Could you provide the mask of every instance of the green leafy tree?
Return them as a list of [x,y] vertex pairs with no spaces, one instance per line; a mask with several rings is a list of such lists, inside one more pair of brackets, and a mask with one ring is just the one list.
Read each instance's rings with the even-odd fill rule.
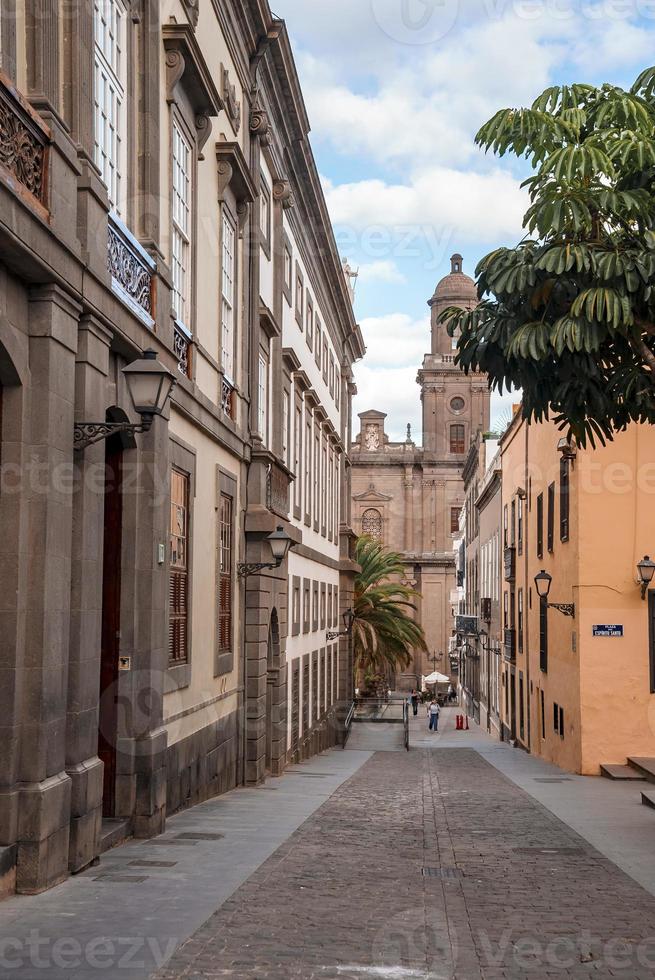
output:
[[356,547],[356,562],[362,567],[355,580],[353,638],[356,671],[368,686],[374,686],[372,678],[386,678],[389,671],[406,668],[411,661],[413,650],[427,650],[422,628],[409,614],[416,609],[413,601],[419,594],[399,581],[405,570],[401,555],[387,549],[378,541],[370,537],[363,536],[358,539]]
[[480,304],[473,312],[450,307],[442,316],[452,334],[459,328],[458,359],[463,369],[486,372],[494,389],[522,388],[524,418],[540,420],[551,417],[581,443],[607,440],[632,421],[655,423],[655,67],[642,72],[629,92],[608,84],[598,87],[582,84],[549,88],[528,108],[500,110],[479,132],[475,141],[487,151],[527,158],[534,172],[524,184],[528,189],[531,203],[523,221],[527,236],[514,248],[499,248],[483,258],[476,271]]

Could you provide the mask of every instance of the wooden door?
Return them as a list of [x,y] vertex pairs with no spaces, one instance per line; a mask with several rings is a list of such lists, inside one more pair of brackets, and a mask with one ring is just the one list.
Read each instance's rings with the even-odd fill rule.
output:
[[100,679],[100,697],[98,754],[104,765],[103,802],[103,815],[108,817],[115,816],[115,803],[118,673],[120,641],[121,546],[122,540],[122,449],[112,444],[110,439],[107,443],[105,477],[103,577],[102,634]]

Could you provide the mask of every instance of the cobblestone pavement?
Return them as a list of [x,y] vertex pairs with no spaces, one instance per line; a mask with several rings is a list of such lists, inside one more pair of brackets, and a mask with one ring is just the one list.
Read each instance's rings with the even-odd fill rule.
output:
[[369,977],[396,980],[455,978],[462,980],[535,977],[652,978],[655,973],[655,898],[472,750],[446,748],[434,751],[416,749],[408,754],[378,752],[353,776],[185,943],[156,977],[162,980],[232,977],[241,980],[361,980]]

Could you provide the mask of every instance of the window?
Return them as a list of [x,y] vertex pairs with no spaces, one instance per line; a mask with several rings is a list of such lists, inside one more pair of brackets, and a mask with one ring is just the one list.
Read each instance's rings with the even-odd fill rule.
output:
[[308,292],[307,296],[306,307],[306,342],[311,351],[313,349],[314,333],[314,313],[312,301]]
[[189,516],[188,512],[190,476],[174,468],[171,475],[170,546],[169,611],[169,665],[174,666],[188,663],[188,571]]
[[338,410],[340,406],[340,396],[341,380],[340,369],[337,361],[335,368],[335,392],[334,394],[335,406]]
[[296,263],[296,279],[295,302],[295,317],[302,331],[303,326],[303,320],[304,288],[303,279],[298,265]]
[[543,493],[540,493],[537,498],[536,507],[536,511],[537,529],[536,533],[537,547],[537,558],[543,558],[543,550],[544,516],[544,502]]
[[[311,471],[312,455],[310,450],[305,456],[305,523],[309,526],[311,523],[312,497],[312,476]],[[308,410],[305,432],[306,432],[306,445],[311,448],[312,430],[312,420],[311,415]]]
[[313,463],[314,467],[314,529],[318,531],[319,527],[320,513],[320,465],[321,461],[320,452],[320,436],[318,428],[315,433],[314,442],[314,459]]
[[451,411],[456,414],[460,413],[464,410],[465,406],[465,400],[460,396],[456,396],[451,400],[450,405]]
[[323,344],[323,363],[322,367],[323,379],[327,385],[328,379],[328,373],[329,369],[328,364],[329,363],[328,356],[328,343],[326,338],[324,335]]
[[505,549],[509,546],[509,531],[508,512],[508,508],[505,504],[503,512],[503,545]]
[[334,395],[335,373],[335,362],[334,357],[331,352],[329,358],[329,391],[332,398]]
[[126,172],[127,148],[125,138],[125,126],[126,118],[125,95],[127,83],[126,46],[127,16],[124,0],[94,0],[94,158],[108,191],[110,205],[119,215],[123,180]]
[[284,255],[283,290],[289,304],[291,304],[291,299],[293,272],[293,258],[291,248],[289,244],[285,244],[284,249]]
[[554,522],[555,500],[555,483],[549,485],[548,490],[547,538],[547,547],[549,552],[553,552],[554,548]]
[[263,248],[266,254],[270,257],[271,221],[271,200],[269,188],[264,177],[262,175],[260,187],[260,220],[261,242]]
[[546,737],[546,729],[545,706],[545,698],[543,689],[540,690],[541,726],[541,737],[544,741]]
[[314,580],[312,591],[312,631],[317,631],[319,627],[319,583]]
[[290,396],[289,392],[285,390],[283,394],[283,409],[282,432],[282,456],[285,467],[290,468],[289,423],[290,425]]
[[236,285],[235,262],[235,250],[236,234],[235,227],[228,213],[224,209],[222,221],[222,262],[221,291],[222,295],[221,308],[221,347],[222,365],[226,378],[231,381],[235,381],[235,366],[234,362],[235,340],[235,291]]
[[294,575],[292,585],[291,613],[292,631],[292,635],[295,636],[299,635],[300,631],[301,596],[301,589],[300,578]]
[[322,436],[322,462],[321,485],[321,533],[325,537],[327,529],[327,495],[328,473],[327,446],[326,437],[324,433]]
[[380,541],[382,540],[382,533],[383,525],[382,514],[377,509],[367,509],[362,516],[362,533]]
[[259,354],[258,369],[258,432],[264,444],[268,445],[268,360],[265,354],[261,350]]
[[503,625],[505,629],[509,629],[509,595],[507,591],[504,591],[503,596]]
[[322,329],[320,320],[318,316],[316,316],[315,323],[315,361],[317,366],[321,369],[322,347]]
[[[294,474],[295,478],[294,485],[294,506],[296,513],[296,517],[300,516],[302,489],[301,483],[302,465],[302,409],[297,404],[294,417]],[[306,446],[306,452],[311,452],[311,445]]]
[[517,540],[518,554],[522,556],[523,550],[523,522],[524,508],[523,499],[519,496],[517,503]]
[[461,510],[461,508],[457,507],[451,507],[450,514],[450,526],[451,534],[457,534],[459,531],[459,521]]
[[174,119],[172,133],[172,176],[173,180],[172,197],[172,259],[173,305],[177,319],[189,327],[190,321],[191,241],[191,183],[192,151],[191,146],[182,131],[178,122]]
[[563,458],[560,462],[560,540],[563,542],[568,541],[569,537],[570,486],[570,460]]
[[564,724],[564,709],[560,705],[559,710],[559,733],[561,738],[563,739],[565,735]]
[[310,617],[310,592],[311,584],[309,579],[303,579],[303,633],[309,633],[311,628]]
[[559,734],[559,706],[556,702],[553,705],[553,715],[554,729],[555,733]]
[[518,589],[518,610],[517,614],[518,618],[517,628],[518,626],[517,635],[518,649],[519,653],[523,653],[523,634],[524,614],[523,589]]
[[233,631],[232,619],[233,609],[233,501],[231,497],[221,493],[219,511],[219,594],[218,598],[219,606],[219,653],[231,652]]
[[454,424],[450,426],[450,452],[453,454],[465,454],[465,426],[462,424]]
[[511,511],[510,534],[510,546],[514,547],[516,543],[516,501],[513,500],[511,504]]

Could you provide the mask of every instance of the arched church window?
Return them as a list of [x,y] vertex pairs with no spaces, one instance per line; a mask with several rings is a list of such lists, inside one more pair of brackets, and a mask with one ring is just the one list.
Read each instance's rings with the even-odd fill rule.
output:
[[362,516],[362,533],[380,541],[382,540],[382,515],[378,509],[367,509]]
[[450,426],[450,452],[454,454],[463,454],[466,452],[465,441],[465,426],[462,424],[454,424]]

